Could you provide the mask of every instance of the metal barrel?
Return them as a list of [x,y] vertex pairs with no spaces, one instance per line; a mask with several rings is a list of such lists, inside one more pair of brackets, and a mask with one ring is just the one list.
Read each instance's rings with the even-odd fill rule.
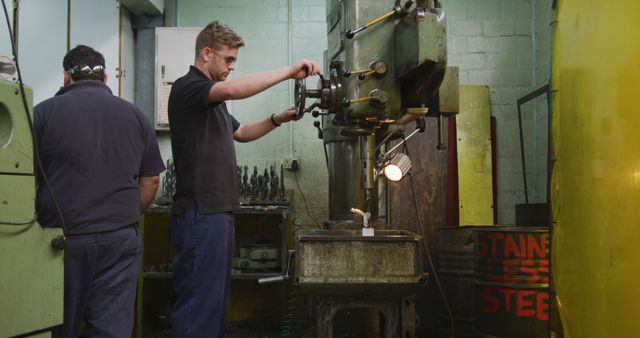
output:
[[549,336],[549,319],[551,299],[549,289],[550,272],[549,240],[549,229],[543,228],[494,226],[485,228],[476,228],[474,233],[475,247],[475,299],[474,310],[476,338],[536,338]]
[[[474,227],[469,226],[465,227],[444,227],[438,229],[438,272],[443,290],[452,312],[455,338],[472,338],[474,334],[474,275],[475,270],[474,259],[474,248],[473,233]],[[441,298],[438,313],[438,337],[451,338],[451,319],[444,303]]]

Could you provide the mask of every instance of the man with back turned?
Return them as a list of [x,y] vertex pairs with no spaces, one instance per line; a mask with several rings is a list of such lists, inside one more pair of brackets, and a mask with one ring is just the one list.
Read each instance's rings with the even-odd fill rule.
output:
[[81,320],[87,321],[88,337],[131,337],[133,324],[136,283],[141,261],[141,244],[137,226],[140,216],[153,200],[158,186],[158,175],[165,169],[151,124],[141,111],[132,104],[112,94],[106,85],[105,62],[102,54],[87,46],[79,45],[68,52],[63,60],[64,86],[55,96],[35,106],[35,126],[40,158],[51,189],[44,183],[43,176],[39,174],[36,204],[39,223],[44,227],[59,227],[63,225],[52,196],[55,196],[64,219],[65,244],[64,255],[64,324],[53,330],[53,337],[77,338]]

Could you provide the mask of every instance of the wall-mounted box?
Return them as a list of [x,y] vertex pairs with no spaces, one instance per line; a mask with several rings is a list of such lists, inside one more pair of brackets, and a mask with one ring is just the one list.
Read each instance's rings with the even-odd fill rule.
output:
[[202,28],[168,27],[157,27],[155,37],[156,52],[155,77],[155,116],[154,121],[156,130],[169,130],[167,110],[169,93],[173,82],[188,72],[189,66],[194,64],[195,54],[195,38]]

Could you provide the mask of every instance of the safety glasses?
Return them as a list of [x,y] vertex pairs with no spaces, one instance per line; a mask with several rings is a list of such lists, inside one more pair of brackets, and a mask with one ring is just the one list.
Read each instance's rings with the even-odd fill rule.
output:
[[86,75],[93,74],[100,75],[104,74],[104,66],[100,65],[91,66],[87,65],[78,65],[71,67],[68,71],[70,74],[75,75],[83,74]]

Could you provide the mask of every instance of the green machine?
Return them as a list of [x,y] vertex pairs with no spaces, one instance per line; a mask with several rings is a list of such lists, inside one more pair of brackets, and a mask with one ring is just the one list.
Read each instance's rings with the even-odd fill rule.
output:
[[[400,150],[393,153],[403,143],[389,144],[391,140],[404,142],[417,132],[426,130],[425,117],[438,118],[438,150],[445,147],[444,119],[458,112],[458,84],[457,69],[447,68],[445,14],[439,0],[327,0],[327,49],[324,54],[325,72],[315,89],[308,89],[305,79],[296,81],[294,96],[298,115],[310,112],[313,116],[323,118],[314,123],[325,146],[328,174],[329,219],[324,221],[324,229],[305,232],[296,236],[296,281],[301,291],[310,294],[310,310],[315,316],[315,337],[334,337],[334,319],[347,324],[344,331],[376,333],[384,338],[415,337],[417,325],[414,296],[426,283],[420,243],[422,236],[398,229],[378,210],[384,207],[391,209],[397,204],[411,201],[384,200],[387,185],[379,178],[383,172],[390,181],[399,181],[411,168],[410,158]],[[387,176],[387,168],[394,168],[396,174]],[[405,129],[413,126],[411,134],[405,136]],[[317,99],[307,108],[306,99]],[[420,151],[413,153],[414,159],[420,159]]]
[[28,107],[23,102],[20,85],[15,82],[15,65],[5,59],[0,59],[0,120],[0,277],[0,337],[26,336],[49,337],[51,328],[63,322],[63,251],[56,250],[51,246],[52,239],[63,234],[60,229],[44,229],[37,223],[35,209],[36,180],[33,145],[28,115],[32,110],[32,92],[30,88],[24,88]]
[[[357,208],[370,213],[372,223],[378,219],[378,199],[377,170],[384,158],[379,151],[387,141],[398,137],[398,133],[407,123],[427,117],[439,118],[439,149],[444,147],[444,118],[458,113],[457,95],[458,81],[457,68],[447,68],[445,14],[439,0],[327,0],[327,36],[328,46],[324,56],[326,74],[320,77],[318,88],[310,90],[304,80],[297,80],[294,95],[299,116],[310,111],[315,117],[322,116],[322,123],[315,121],[327,150],[329,178],[329,219],[326,223],[330,228],[335,224],[359,220],[360,216],[352,212],[350,208]],[[315,103],[306,108],[307,99],[316,99]]]

